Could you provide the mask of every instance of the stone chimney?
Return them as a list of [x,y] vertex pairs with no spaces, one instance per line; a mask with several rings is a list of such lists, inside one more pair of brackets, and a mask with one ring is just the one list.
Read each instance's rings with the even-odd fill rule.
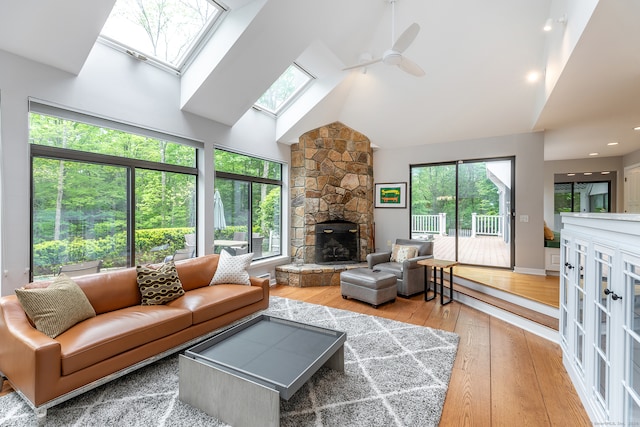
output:
[[364,261],[367,254],[373,251],[373,156],[369,138],[339,122],[335,122],[306,133],[299,138],[299,143],[291,146],[291,253],[293,257],[307,263],[314,263],[316,238],[315,228],[316,224],[328,221],[343,220],[359,224],[359,261]]

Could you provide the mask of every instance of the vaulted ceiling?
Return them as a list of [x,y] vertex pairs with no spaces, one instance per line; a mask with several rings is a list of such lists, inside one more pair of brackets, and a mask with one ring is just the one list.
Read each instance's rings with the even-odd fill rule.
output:
[[[594,0],[502,0],[480,1],[396,0],[396,37],[414,21],[422,27],[413,44],[404,53],[426,71],[425,77],[414,77],[393,66],[379,63],[362,70],[342,71],[345,66],[356,64],[364,53],[379,58],[391,44],[391,9],[388,0],[227,0],[230,12],[199,57],[181,77],[181,109],[232,127],[289,64],[296,61],[317,77],[313,87],[278,119],[275,139],[289,144],[306,131],[336,119],[368,136],[374,144],[382,148],[428,144],[545,130],[545,160],[586,158],[590,152],[599,152],[601,156],[619,156],[640,149],[640,132],[632,129],[640,124],[640,6],[637,0],[598,1]],[[61,0],[54,2],[24,0],[0,4],[0,49],[75,74],[80,74],[115,0]],[[567,15],[567,23],[546,34],[541,28],[547,18]],[[525,76],[532,70],[544,74],[538,83],[529,83]]]

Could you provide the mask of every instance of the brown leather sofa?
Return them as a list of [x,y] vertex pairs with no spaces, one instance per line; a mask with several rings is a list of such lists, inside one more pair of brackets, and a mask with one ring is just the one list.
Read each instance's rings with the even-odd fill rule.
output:
[[250,278],[251,286],[228,284],[208,286],[218,265],[219,255],[209,255],[176,262],[176,268],[185,291],[184,295],[164,305],[142,306],[135,267],[74,278],[87,296],[97,315],[77,324],[53,339],[38,330],[32,325],[15,295],[0,297],[0,371],[40,415],[46,414],[47,408],[132,370],[201,340],[215,330],[269,306],[269,279]]

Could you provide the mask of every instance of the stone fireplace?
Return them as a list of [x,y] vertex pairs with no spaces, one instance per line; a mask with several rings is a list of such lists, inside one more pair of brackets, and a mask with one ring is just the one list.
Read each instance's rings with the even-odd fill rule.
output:
[[[339,122],[335,122],[306,133],[299,138],[299,142],[291,147],[291,235],[290,247],[295,263],[276,267],[276,283],[299,287],[339,285],[340,272],[350,268],[362,267],[367,255],[374,249],[373,208],[373,155],[369,138]],[[326,232],[330,226],[331,232]]]
[[[291,237],[291,256],[303,263],[316,263],[316,242],[318,238],[316,225],[329,222],[334,223],[351,223],[349,230],[356,229],[356,241],[349,249],[350,253],[348,261],[344,256],[336,257],[335,262],[364,262],[367,254],[373,251],[373,178],[372,151],[369,138],[339,122],[335,122],[306,133],[299,138],[299,143],[292,145],[291,152]],[[323,263],[330,262],[326,258]]]

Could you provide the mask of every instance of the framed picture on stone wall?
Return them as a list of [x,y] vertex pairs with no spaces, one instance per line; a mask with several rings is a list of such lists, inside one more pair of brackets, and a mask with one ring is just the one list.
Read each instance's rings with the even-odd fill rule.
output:
[[406,196],[407,182],[402,182],[400,183],[375,183],[375,208],[406,208]]

